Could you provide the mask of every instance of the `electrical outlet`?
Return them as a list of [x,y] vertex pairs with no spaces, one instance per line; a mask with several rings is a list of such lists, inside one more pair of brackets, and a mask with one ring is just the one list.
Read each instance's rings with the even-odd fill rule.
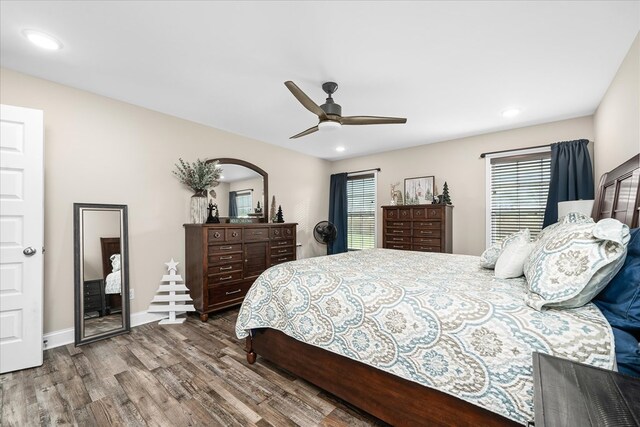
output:
[[130,300],[133,300],[135,296],[134,289],[130,289],[129,294],[129,296]]

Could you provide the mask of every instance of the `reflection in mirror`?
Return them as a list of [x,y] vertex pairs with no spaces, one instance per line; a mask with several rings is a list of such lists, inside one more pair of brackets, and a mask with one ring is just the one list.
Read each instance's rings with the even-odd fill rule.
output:
[[128,299],[124,296],[128,295],[127,229],[127,206],[120,205],[74,204],[75,264],[76,298],[75,305],[76,345],[90,342],[130,331]]
[[222,173],[219,181],[219,185],[215,187],[215,197],[211,194],[211,201],[217,205],[220,218],[251,218],[257,221],[266,221],[268,197],[268,176],[264,171],[251,163],[236,159],[213,159],[209,161],[218,160]]

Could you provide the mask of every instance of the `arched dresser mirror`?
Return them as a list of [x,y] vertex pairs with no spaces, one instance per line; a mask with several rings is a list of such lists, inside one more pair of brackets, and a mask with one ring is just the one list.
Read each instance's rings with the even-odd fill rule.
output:
[[128,267],[128,242],[127,205],[117,205],[74,203],[74,248],[75,280],[75,345],[81,345],[130,331]]
[[268,182],[268,174],[257,166],[244,160],[229,158],[208,159],[207,163],[217,161],[222,172],[219,184],[215,189],[216,197],[211,196],[213,203],[217,204],[221,222],[238,221],[268,222],[269,207]]

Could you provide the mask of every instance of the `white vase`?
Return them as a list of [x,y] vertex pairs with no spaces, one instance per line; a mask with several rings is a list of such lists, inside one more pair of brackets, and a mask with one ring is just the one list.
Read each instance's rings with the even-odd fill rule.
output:
[[191,223],[196,224],[202,224],[206,222],[208,211],[207,213],[208,202],[207,193],[206,189],[201,191],[197,191],[191,198],[190,203],[190,209]]

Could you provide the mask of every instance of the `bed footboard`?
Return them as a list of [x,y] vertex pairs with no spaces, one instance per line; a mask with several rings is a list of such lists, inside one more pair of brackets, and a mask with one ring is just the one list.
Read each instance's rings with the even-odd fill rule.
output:
[[253,330],[253,336],[246,339],[247,360],[251,365],[256,359],[256,353],[267,360],[301,378],[306,380],[363,410],[395,426],[431,425],[436,426],[500,426],[517,424],[507,418],[444,393],[401,378],[356,361],[298,341],[277,330],[269,329]]

